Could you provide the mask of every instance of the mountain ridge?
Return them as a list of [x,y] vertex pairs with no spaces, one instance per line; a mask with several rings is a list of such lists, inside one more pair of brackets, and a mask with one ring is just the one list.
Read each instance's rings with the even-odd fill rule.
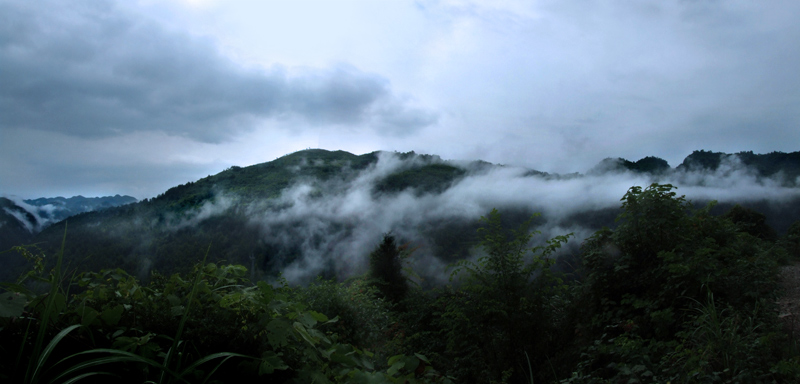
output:
[[[131,204],[70,216],[66,248],[70,261],[87,269],[121,267],[145,279],[151,270],[176,271],[186,267],[212,243],[211,259],[251,265],[264,276],[282,272],[296,281],[309,276],[345,277],[364,269],[363,255],[383,233],[394,232],[400,240],[421,245],[418,253],[432,271],[455,260],[472,257],[478,218],[497,206],[510,225],[524,221],[534,212],[544,212],[536,222],[554,233],[571,230],[587,234],[614,222],[619,196],[634,183],[654,182],[693,172],[713,178],[720,167],[671,168],[662,160],[651,156],[632,163],[624,159],[605,161],[605,168],[581,174],[562,175],[477,161],[469,162],[444,160],[434,155],[377,151],[361,155],[316,149],[294,152],[268,162],[242,167],[233,166],[214,175],[173,187],[158,196]],[[45,253],[51,254],[59,247],[64,226],[54,224],[29,240],[41,243]],[[612,180],[618,191],[608,194],[597,187],[598,180]],[[768,166],[748,172],[762,178],[781,173]],[[794,155],[787,160],[773,154],[770,161],[792,170]],[[796,197],[795,188],[780,187],[780,193]],[[758,178],[737,180],[744,185],[759,184]],[[772,209],[776,212],[791,216],[793,209]],[[705,182],[702,188],[715,190],[714,183]],[[759,207],[772,207],[774,203],[766,200]],[[760,185],[763,190],[774,190],[772,185]]]
[[778,177],[781,182],[787,185],[798,185],[798,177],[800,177],[800,152],[772,152],[765,154],[756,154],[751,151],[745,151],[734,153],[730,153],[696,150],[689,155],[675,168],[670,167],[666,160],[652,156],[648,156],[634,162],[621,158],[606,158],[586,173],[601,173],[611,171],[629,171],[637,173],[654,174],[662,174],[668,172],[685,172],[700,171],[711,172],[718,171],[722,167],[734,168],[749,168],[760,178]]

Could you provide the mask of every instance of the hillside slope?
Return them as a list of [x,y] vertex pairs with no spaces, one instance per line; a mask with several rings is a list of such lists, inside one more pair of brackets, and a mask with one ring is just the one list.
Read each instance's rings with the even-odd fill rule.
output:
[[[534,220],[545,237],[574,232],[577,240],[565,247],[564,254],[576,254],[581,241],[603,226],[615,226],[619,197],[632,185],[647,185],[653,182],[677,183],[701,205],[712,199],[720,199],[718,214],[739,203],[767,214],[767,223],[784,232],[800,213],[800,188],[766,184],[758,169],[743,167],[741,173],[717,173],[712,166],[668,168],[666,161],[650,157],[634,162],[622,159],[609,161],[587,174],[560,175],[481,162],[453,162],[426,154],[377,152],[357,155],[342,151],[306,150],[289,154],[270,162],[244,167],[232,167],[219,173],[169,189],[157,197],[132,204],[72,216],[68,220],[66,256],[71,266],[86,269],[121,267],[145,279],[153,269],[166,273],[187,269],[209,250],[209,258],[251,266],[255,274],[271,277],[281,273],[292,281],[304,281],[320,274],[329,277],[344,277],[363,272],[368,254],[388,231],[417,248],[413,261],[416,269],[429,284],[443,279],[446,264],[473,256],[479,217],[498,207],[507,226],[516,226],[538,211],[543,214]],[[64,230],[64,223],[47,228],[33,238],[48,255],[58,250]],[[794,155],[789,153],[785,171],[762,170],[764,175],[790,175]],[[20,271],[7,271],[12,276]]]

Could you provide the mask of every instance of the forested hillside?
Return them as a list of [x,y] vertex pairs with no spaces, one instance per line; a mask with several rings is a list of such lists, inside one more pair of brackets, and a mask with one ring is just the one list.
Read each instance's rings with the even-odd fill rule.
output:
[[[398,155],[388,171],[375,171],[379,152],[358,156],[342,151],[307,150],[285,156],[274,161],[247,167],[232,167],[216,175],[175,187],[152,199],[147,199],[135,204],[70,217],[67,247],[67,262],[82,269],[97,269],[117,266],[145,278],[153,268],[163,271],[185,270],[197,261],[197,257],[208,244],[214,244],[211,259],[252,265],[261,273],[275,274],[302,255],[303,247],[320,248],[322,239],[316,239],[317,244],[303,244],[308,241],[301,233],[306,224],[302,218],[287,218],[266,228],[257,218],[280,212],[295,203],[280,197],[289,189],[302,184],[312,201],[346,193],[369,166],[374,169],[364,187],[370,196],[393,195],[408,191],[416,196],[441,192],[466,173],[466,169],[449,164],[434,156],[410,153]],[[53,226],[38,234],[35,239],[46,252],[53,252],[57,247],[63,226]],[[326,226],[317,236],[329,236],[333,232],[353,231],[353,225],[337,218],[326,218]],[[439,236],[450,236],[447,230],[433,224]],[[281,232],[279,238],[271,239],[263,232]],[[320,270],[329,277],[335,270],[323,266]],[[74,260],[68,255],[83,255]],[[458,229],[467,223],[459,223]]]
[[[118,266],[144,280],[154,269],[166,273],[188,270],[211,243],[210,260],[249,265],[252,274],[271,280],[280,272],[294,283],[306,282],[318,275],[345,278],[366,270],[365,253],[385,233],[391,232],[401,241],[420,247],[414,259],[427,267],[418,272],[426,285],[443,283],[440,266],[474,256],[476,218],[497,207],[508,225],[517,225],[534,212],[543,212],[537,221],[547,235],[573,231],[581,241],[600,228],[615,225],[617,195],[633,184],[645,185],[652,182],[670,182],[691,193],[690,198],[700,204],[714,199],[720,202],[713,213],[720,214],[738,204],[765,214],[765,223],[783,234],[800,214],[800,195],[797,188],[787,182],[798,168],[797,153],[758,155],[747,153],[731,155],[701,151],[694,152],[675,170],[662,159],[647,157],[634,162],[623,159],[606,159],[586,174],[561,175],[482,162],[445,161],[436,156],[407,153],[375,152],[359,156],[342,151],[306,150],[290,154],[269,162],[246,167],[232,167],[215,175],[171,188],[159,196],[132,204],[69,216],[65,257],[66,265],[85,271]],[[9,214],[32,216],[23,209],[6,204],[5,213],[4,250],[19,244],[36,243],[47,255],[57,252],[65,222],[45,228],[41,233],[24,232]],[[20,272],[24,261],[18,254],[0,254],[7,266],[0,274],[8,280]],[[578,247],[572,244],[560,253],[568,256],[562,264],[571,264]],[[31,204],[68,204],[58,199],[37,199]]]
[[[2,232],[30,245],[3,252],[5,292],[0,295],[0,378],[22,383],[91,381],[113,373],[123,382],[313,382],[470,382],[483,383],[788,382],[800,380],[800,356],[794,340],[783,328],[777,310],[777,266],[800,261],[800,190],[785,177],[792,173],[792,155],[755,155],[749,159],[696,151],[675,170],[659,158],[605,160],[587,174],[561,175],[482,162],[445,161],[435,156],[378,152],[358,156],[340,151],[306,150],[250,167],[236,167],[171,189],[152,199],[75,215],[40,232],[23,228]],[[2,207],[4,224],[32,214],[10,201]]]
[[24,202],[38,208],[39,217],[48,222],[57,222],[79,213],[88,212],[134,203],[138,200],[130,196],[124,196],[116,195],[111,196],[88,198],[81,196],[75,196],[68,198],[61,197],[49,198],[41,198],[24,200]]
[[[511,227],[496,209],[476,221],[478,258],[464,259],[441,270],[450,276],[448,284],[428,289],[415,283],[419,265],[412,262],[419,249],[388,234],[374,242],[365,271],[343,281],[319,279],[304,286],[292,286],[280,278],[271,284],[252,280],[246,266],[207,262],[213,243],[198,251],[200,257],[185,273],[169,275],[153,273],[145,283],[119,268],[96,272],[72,271],[65,263],[65,242],[72,227],[62,228],[61,249],[54,255],[43,254],[35,247],[19,248],[31,268],[0,294],[0,378],[12,382],[106,382],[111,374],[119,382],[250,382],[537,383],[794,382],[800,379],[800,353],[777,313],[779,264],[800,262],[800,221],[778,238],[759,213],[737,206],[720,216],[712,213],[714,205],[693,206],[670,185],[653,184],[647,187],[632,186],[622,197],[616,228],[598,230],[580,245],[574,270],[567,274],[555,267],[555,256],[575,238],[568,232],[538,241],[537,215]],[[53,268],[44,266],[48,256],[55,256]]]
[[0,252],[7,250],[13,246],[31,243],[38,232],[52,224],[79,213],[94,211],[120,206],[138,201],[134,197],[117,195],[104,197],[86,198],[80,195],[69,198],[60,197],[52,198],[41,198],[29,200],[14,200],[0,196],[0,248]]
[[4,251],[16,245],[29,244],[33,238],[34,232],[34,227],[29,223],[36,223],[36,219],[33,214],[20,207],[12,201],[6,198],[0,197],[0,228],[0,251]]

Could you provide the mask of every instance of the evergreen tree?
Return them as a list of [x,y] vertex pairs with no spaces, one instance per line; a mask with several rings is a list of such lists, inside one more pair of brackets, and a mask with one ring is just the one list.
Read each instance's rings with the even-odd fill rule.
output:
[[406,277],[402,273],[402,261],[403,253],[401,248],[396,245],[394,236],[389,233],[385,234],[381,243],[370,255],[369,275],[371,282],[380,292],[382,297],[396,304],[405,297],[408,291],[408,286]]

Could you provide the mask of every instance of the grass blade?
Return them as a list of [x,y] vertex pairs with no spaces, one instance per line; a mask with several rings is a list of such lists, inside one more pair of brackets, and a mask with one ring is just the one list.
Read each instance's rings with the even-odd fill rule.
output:
[[45,359],[42,359],[42,347],[48,326],[49,326],[51,313],[54,308],[61,278],[61,268],[66,239],[67,228],[67,224],[65,221],[65,228],[60,251],[57,256],[55,268],[51,274],[49,281],[51,285],[50,290],[42,316],[40,325],[33,351],[26,370],[25,383],[35,383],[39,380],[37,375]]
[[106,372],[89,372],[91,373],[86,373],[75,377],[66,381],[65,381],[60,384],[72,384],[77,382],[87,377],[98,375],[105,375],[114,376],[118,377],[118,375],[114,375],[110,373]]
[[44,367],[45,363],[54,349],[58,344],[67,334],[76,329],[80,327],[80,325],[73,325],[58,333],[48,344],[42,352],[38,360],[36,365],[36,369],[34,370],[32,379],[36,378],[40,369]]
[[[113,356],[105,356],[82,362],[73,366],[68,368],[52,380],[52,382],[57,382],[62,379],[87,368],[109,364],[118,363],[142,363],[175,377],[179,377],[179,374],[171,370],[167,367],[155,361],[130,352],[113,349],[94,349],[86,351],[80,352],[69,356],[59,361],[56,365],[60,364],[76,357],[84,355],[104,353]],[[89,372],[93,374],[108,374],[103,372]]]
[[192,371],[201,365],[212,360],[219,358],[223,358],[207,376],[204,382],[208,380],[222,365],[224,363],[231,358],[235,357],[239,357],[251,359],[254,359],[254,357],[236,353],[230,352],[219,352],[204,357],[196,361],[188,367],[184,369],[181,373],[181,377]]
[[[169,367],[173,357],[177,352],[178,348],[185,324],[188,318],[189,312],[201,278],[203,274],[205,264],[209,251],[210,253],[211,243],[209,245],[194,280],[192,288],[186,305],[175,337],[172,346],[165,357],[164,366]],[[164,372],[162,372],[161,378],[161,382],[164,382]]]

